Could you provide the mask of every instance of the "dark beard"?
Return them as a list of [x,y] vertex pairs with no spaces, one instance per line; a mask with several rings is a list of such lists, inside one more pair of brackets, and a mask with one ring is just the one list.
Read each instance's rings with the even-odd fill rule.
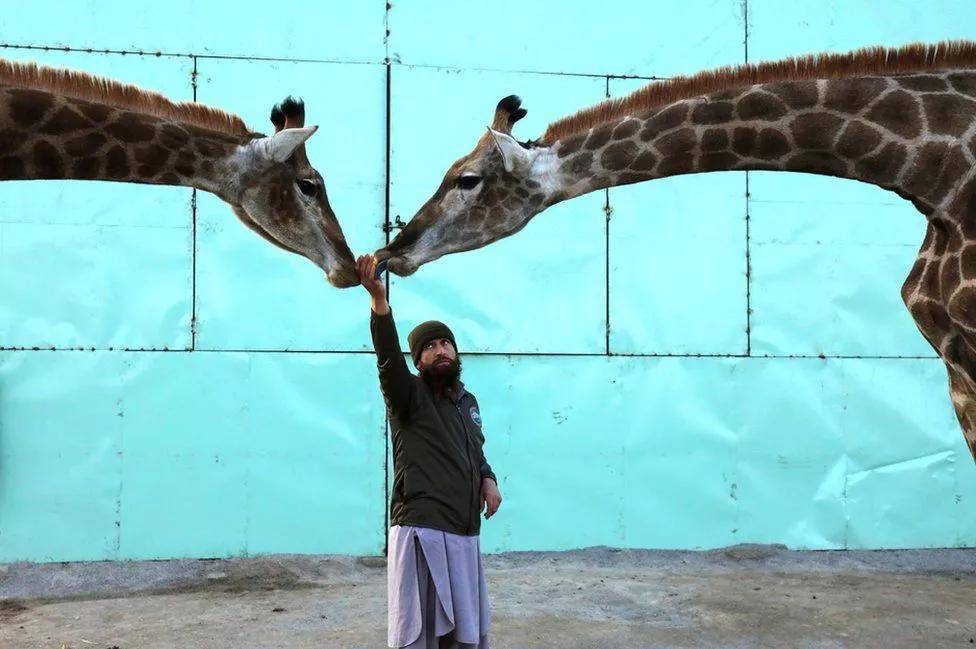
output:
[[420,376],[431,389],[434,393],[441,393],[446,389],[454,386],[459,379],[461,372],[461,364],[460,357],[450,361],[446,364],[441,364],[426,368],[420,369]]

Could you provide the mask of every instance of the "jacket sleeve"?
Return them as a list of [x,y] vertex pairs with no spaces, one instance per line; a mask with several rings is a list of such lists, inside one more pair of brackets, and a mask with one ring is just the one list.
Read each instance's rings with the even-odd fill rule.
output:
[[377,359],[380,386],[388,407],[392,413],[402,416],[408,415],[414,385],[416,378],[409,370],[401,350],[394,321],[391,312],[384,315],[378,315],[371,312],[370,328]]
[[484,454],[483,450],[482,448],[481,455],[481,476],[482,480],[486,478],[491,478],[497,485],[498,481],[495,475],[487,461]]

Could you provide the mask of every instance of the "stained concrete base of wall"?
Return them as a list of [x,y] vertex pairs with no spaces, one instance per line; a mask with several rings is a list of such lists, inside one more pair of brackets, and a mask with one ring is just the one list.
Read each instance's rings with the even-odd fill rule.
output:
[[[976,549],[793,552],[777,546],[739,546],[706,552],[627,550],[596,548],[566,552],[505,553],[485,557],[493,610],[492,646],[496,649],[559,647],[960,647],[976,643]],[[243,559],[0,565],[0,646],[109,649],[307,647],[373,648],[385,646],[386,575],[383,557],[302,556],[278,555]]]

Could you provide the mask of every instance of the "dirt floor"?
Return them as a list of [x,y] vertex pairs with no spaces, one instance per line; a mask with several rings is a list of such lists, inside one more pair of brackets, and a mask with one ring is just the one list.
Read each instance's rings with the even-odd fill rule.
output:
[[[559,553],[514,553],[489,556],[485,559],[493,610],[492,649],[527,648],[690,647],[968,647],[976,642],[976,550],[844,552],[793,552],[770,546],[741,546],[708,552],[669,552],[599,548]],[[4,648],[137,649],[174,648],[377,648],[385,646],[386,576],[383,558],[273,556],[247,559],[105,563],[0,565],[0,646]]]

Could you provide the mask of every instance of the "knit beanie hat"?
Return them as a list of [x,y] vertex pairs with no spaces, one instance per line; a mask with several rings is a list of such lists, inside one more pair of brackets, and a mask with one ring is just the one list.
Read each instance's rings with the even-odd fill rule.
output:
[[415,366],[419,364],[422,352],[424,347],[429,341],[440,338],[449,339],[457,352],[457,345],[453,334],[449,328],[442,322],[432,320],[423,323],[414,328],[408,336],[408,343],[411,355]]

